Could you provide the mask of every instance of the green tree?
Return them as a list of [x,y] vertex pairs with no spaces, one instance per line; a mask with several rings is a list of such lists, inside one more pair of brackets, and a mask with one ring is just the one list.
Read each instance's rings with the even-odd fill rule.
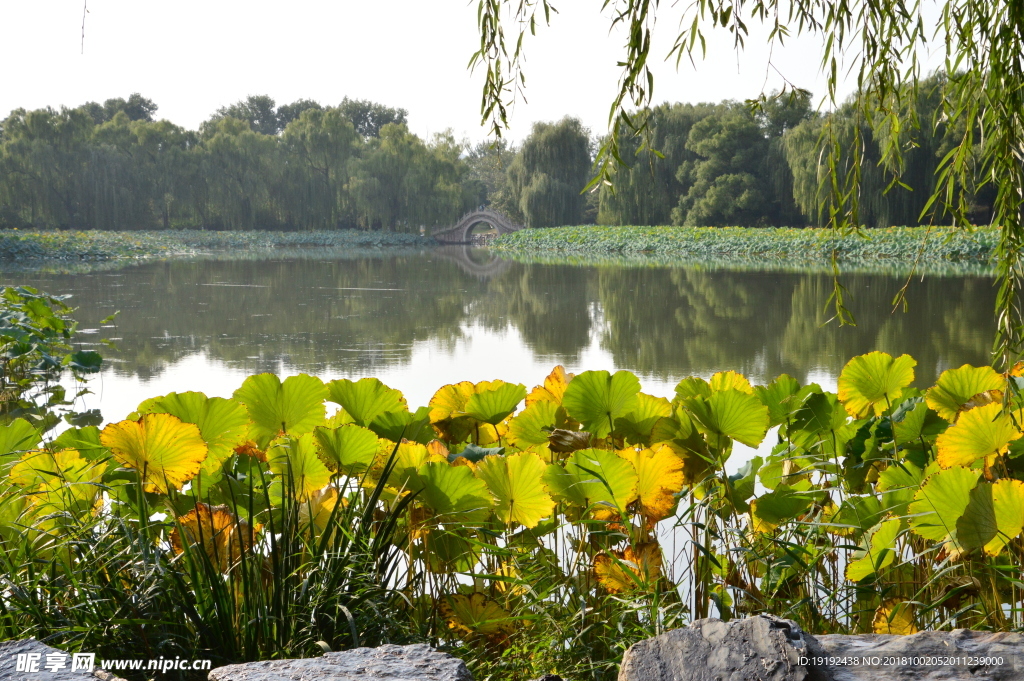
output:
[[581,193],[589,178],[591,159],[589,131],[583,127],[578,119],[567,117],[556,123],[535,123],[531,132],[509,169],[509,181],[513,196],[529,227],[547,227],[581,223],[585,206],[585,198]]
[[101,105],[95,102],[88,102],[81,107],[93,118],[96,125],[100,125],[114,118],[117,113],[122,112],[126,114],[130,120],[153,121],[158,107],[154,102],[138,93],[132,93],[127,100],[120,98],[114,98],[108,99]]
[[385,125],[394,124],[403,125],[407,124],[407,110],[398,108],[393,108],[367,100],[356,100],[345,97],[338,108],[353,124],[357,132],[364,137],[379,137],[382,129]]

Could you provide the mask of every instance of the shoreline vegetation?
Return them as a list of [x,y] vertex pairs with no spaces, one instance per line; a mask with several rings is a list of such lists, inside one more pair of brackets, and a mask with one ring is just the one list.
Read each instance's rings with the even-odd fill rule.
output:
[[[697,266],[710,269],[831,271],[830,254],[836,249],[842,271],[905,274],[911,271],[934,276],[993,275],[992,257],[1000,237],[997,228],[979,228],[970,233],[950,228],[897,227],[864,230],[862,235],[837,236],[825,229],[767,228],[622,227],[586,226],[526,230],[498,237],[488,244],[490,251],[501,258],[525,264],[560,264],[574,266],[658,267]],[[379,254],[407,255],[438,246],[431,238],[402,233],[351,230],[287,232],[263,231],[12,231],[0,232],[0,267],[3,271],[50,269],[128,265],[152,259],[214,257],[232,255],[290,257],[315,249],[331,257],[347,258]]]
[[580,264],[631,264],[638,265],[697,264],[762,268],[775,265],[784,268],[828,268],[834,251],[843,269],[891,267],[902,271],[917,262],[923,271],[966,273],[990,273],[992,258],[999,241],[999,230],[991,227],[978,228],[970,232],[949,227],[898,227],[865,229],[858,234],[837,235],[830,229],[804,228],[577,226],[522,231],[499,236],[489,246],[500,255],[522,262],[560,262]]

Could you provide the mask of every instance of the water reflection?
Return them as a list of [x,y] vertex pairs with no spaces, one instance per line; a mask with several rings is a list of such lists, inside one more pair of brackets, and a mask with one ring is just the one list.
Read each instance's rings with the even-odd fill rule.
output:
[[[994,289],[985,277],[933,277],[910,284],[908,312],[892,314],[890,302],[904,280],[890,275],[852,274],[844,277],[857,327],[822,326],[830,314],[822,308],[831,290],[831,278],[818,274],[712,271],[689,268],[636,268],[529,265],[497,260],[487,254],[457,248],[404,256],[335,260],[297,255],[259,260],[153,262],[116,271],[69,275],[24,273],[0,275],[4,283],[29,283],[52,292],[72,293],[84,327],[96,326],[103,317],[119,309],[116,332],[120,349],[107,377],[131,377],[144,383],[200,358],[241,372],[304,371],[326,376],[385,374],[396,367],[426,371],[423,362],[492,366],[496,374],[532,382],[536,366],[560,362],[574,368],[628,368],[655,382],[671,384],[685,376],[735,368],[761,381],[785,371],[801,380],[834,378],[850,356],[876,349],[913,355],[918,361],[918,384],[929,385],[941,370],[964,363],[986,364],[993,331]],[[603,366],[580,366],[597,360]]]

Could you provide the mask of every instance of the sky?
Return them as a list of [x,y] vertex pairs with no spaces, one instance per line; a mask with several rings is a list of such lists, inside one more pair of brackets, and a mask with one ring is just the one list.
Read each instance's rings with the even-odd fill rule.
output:
[[[372,100],[408,110],[410,130],[425,137],[450,128],[459,139],[484,140],[488,134],[479,117],[483,73],[466,68],[479,40],[476,25],[476,0],[296,0],[268,2],[263,0],[179,0],[173,3],[132,0],[88,0],[83,51],[83,0],[0,0],[0,62],[5,65],[0,94],[0,117],[13,109],[70,106],[139,92],[159,104],[158,117],[194,129],[215,110],[252,94],[268,94],[280,104],[304,98],[335,105],[344,97]],[[559,12],[527,42],[526,98],[515,103],[508,137],[522,141],[534,122],[576,116],[597,135],[607,130],[609,104],[616,93],[625,41],[621,31],[610,31],[610,17],[601,14],[599,0],[553,0]],[[785,79],[820,96],[826,91],[819,67],[821,39],[805,36],[769,49],[764,29],[754,29],[743,52],[734,51],[731,37],[721,29],[712,36],[704,62],[665,63],[679,19],[675,3],[663,3],[653,47],[656,101],[696,102],[747,99],[781,86]],[[847,83],[839,94],[853,90]]]

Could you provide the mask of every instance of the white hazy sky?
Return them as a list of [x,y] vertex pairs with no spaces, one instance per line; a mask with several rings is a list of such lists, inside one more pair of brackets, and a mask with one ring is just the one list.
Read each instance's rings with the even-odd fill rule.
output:
[[[179,0],[173,3],[148,0],[88,0],[83,55],[81,35],[83,0],[0,0],[0,63],[4,64],[0,96],[0,117],[18,107],[71,106],[139,92],[159,104],[158,116],[194,129],[216,109],[251,94],[269,94],[280,104],[304,97],[332,105],[346,96],[377,101],[408,110],[411,130],[425,136],[451,127],[459,138],[484,139],[488,131],[480,125],[479,108],[482,74],[467,71],[468,60],[478,44],[475,0],[292,0],[288,2],[256,0]],[[519,101],[513,111],[511,138],[523,139],[534,121],[577,116],[597,134],[606,131],[608,106],[616,90],[624,41],[621,31],[609,34],[609,18],[600,14],[600,0],[554,0],[560,13],[528,43],[527,102]],[[780,86],[783,79],[769,66],[765,31],[754,31],[743,53],[735,53],[729,35],[720,30],[710,44],[707,59],[695,66],[663,62],[679,17],[665,2],[656,50],[656,100],[691,102],[745,99]],[[820,40],[809,36],[774,48],[771,62],[788,80],[819,95],[824,92],[824,79],[819,72]]]

